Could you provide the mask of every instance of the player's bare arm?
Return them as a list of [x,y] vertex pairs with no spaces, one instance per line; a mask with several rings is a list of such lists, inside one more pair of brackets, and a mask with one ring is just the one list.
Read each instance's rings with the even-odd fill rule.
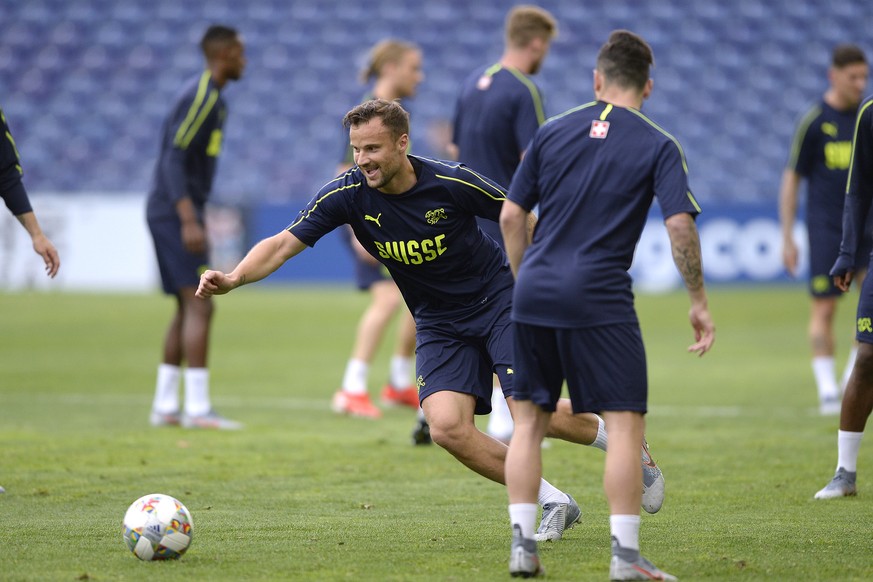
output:
[[219,271],[206,270],[201,276],[196,296],[202,298],[225,294],[240,286],[262,280],[274,272],[288,260],[305,249],[306,245],[290,232],[284,230],[279,233],[262,241],[255,245],[232,272],[227,274]]
[[798,203],[798,194],[801,178],[793,169],[786,169],[783,174],[780,190],[779,207],[779,212],[783,244],[782,252],[784,265],[789,275],[795,276],[798,262],[798,250],[793,235]]
[[517,275],[520,264],[525,251],[529,245],[532,229],[532,225],[529,219],[529,212],[513,201],[505,200],[500,216],[500,226],[513,275]]
[[715,327],[708,309],[708,304],[704,284],[699,238],[694,219],[690,214],[681,213],[668,217],[665,222],[671,242],[673,258],[688,291],[691,302],[689,317],[695,336],[695,342],[687,350],[702,355],[711,349],[715,339]]
[[38,254],[44,259],[46,272],[50,278],[54,278],[57,273],[60,266],[60,261],[58,253],[55,247],[42,231],[35,214],[33,211],[15,216],[31,237],[33,249]]
[[838,275],[834,275],[833,279],[835,286],[839,289],[844,292],[848,292],[850,288],[852,282],[854,278],[854,271],[849,271]]
[[176,204],[176,211],[180,219],[182,226],[182,240],[187,250],[192,253],[205,253],[207,242],[205,230],[197,217],[196,211],[192,200],[188,197],[182,197]]

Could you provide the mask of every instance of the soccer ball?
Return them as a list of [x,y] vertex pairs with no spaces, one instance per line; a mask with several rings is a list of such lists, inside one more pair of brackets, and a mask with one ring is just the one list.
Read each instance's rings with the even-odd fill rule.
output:
[[180,501],[168,495],[160,494],[150,494],[137,499],[128,509],[124,517],[122,531],[123,539],[135,556],[144,561],[176,559],[182,556],[190,545],[193,533],[193,522],[189,511]]

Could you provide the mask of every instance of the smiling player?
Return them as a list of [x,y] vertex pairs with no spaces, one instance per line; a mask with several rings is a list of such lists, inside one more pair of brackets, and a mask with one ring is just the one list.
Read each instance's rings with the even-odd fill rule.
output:
[[[476,429],[474,414],[487,414],[491,409],[492,373],[496,373],[508,395],[513,385],[511,324],[509,319],[513,280],[504,252],[476,225],[476,216],[497,220],[505,199],[505,189],[463,165],[408,155],[408,115],[398,103],[372,99],[352,109],[344,118],[358,166],[322,187],[287,229],[258,243],[232,272],[205,271],[196,295],[206,298],[264,278],[333,229],[348,223],[361,245],[390,271],[415,319],[417,331],[416,365],[419,396],[434,440],[467,467],[496,482],[503,483],[506,445]],[[571,497],[542,479],[537,501],[544,507],[538,538],[556,540],[581,517],[579,507]],[[572,415],[568,401],[560,401],[548,435],[605,449],[606,436],[595,414]],[[650,491],[658,508],[663,498],[663,478]]]

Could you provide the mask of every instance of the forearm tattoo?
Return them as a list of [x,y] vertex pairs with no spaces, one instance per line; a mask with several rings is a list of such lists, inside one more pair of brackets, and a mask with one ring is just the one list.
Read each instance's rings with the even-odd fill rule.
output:
[[704,285],[702,264],[699,240],[696,230],[692,227],[681,236],[674,239],[672,246],[672,250],[674,261],[688,289],[694,291],[701,289]]

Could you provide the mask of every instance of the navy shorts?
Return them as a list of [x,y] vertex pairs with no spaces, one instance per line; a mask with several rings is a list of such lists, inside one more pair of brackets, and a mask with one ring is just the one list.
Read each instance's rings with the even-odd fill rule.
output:
[[359,290],[368,290],[375,283],[383,281],[393,281],[385,266],[380,263],[375,265],[362,259],[354,253],[353,259],[355,267],[355,281]]
[[529,400],[546,411],[554,412],[566,379],[574,413],[612,411],[647,411],[647,376],[646,357],[639,325],[635,323],[625,323],[583,328],[554,328],[514,323],[514,368],[515,384],[512,396],[518,400]]
[[386,267],[380,263],[374,264],[361,258],[356,251],[352,239],[353,233],[350,227],[341,227],[340,234],[351,254],[354,265],[354,269],[355,283],[359,290],[368,290],[375,283],[392,279]]
[[869,276],[869,271],[861,288],[857,309],[856,330],[856,339],[860,342],[873,344],[873,277]]
[[435,392],[446,390],[473,395],[476,399],[475,414],[489,414],[491,410],[491,397],[493,390],[493,373],[497,374],[505,395],[511,394],[513,384],[512,355],[511,290],[507,289],[498,296],[472,309],[470,313],[444,321],[436,322],[416,322],[416,369],[418,376],[419,398],[421,402]]
[[148,224],[154,243],[163,289],[165,293],[177,296],[184,287],[198,287],[201,275],[208,267],[208,254],[192,254],[185,248],[181,234],[181,224],[179,219],[148,220]]
[[[829,274],[838,256],[841,242],[841,231],[813,224],[809,226],[809,243],[810,255],[809,278],[809,292],[814,297],[837,297],[843,293],[833,284],[833,277]],[[867,268],[873,244],[870,237],[865,236],[856,256],[855,270],[862,270]]]

